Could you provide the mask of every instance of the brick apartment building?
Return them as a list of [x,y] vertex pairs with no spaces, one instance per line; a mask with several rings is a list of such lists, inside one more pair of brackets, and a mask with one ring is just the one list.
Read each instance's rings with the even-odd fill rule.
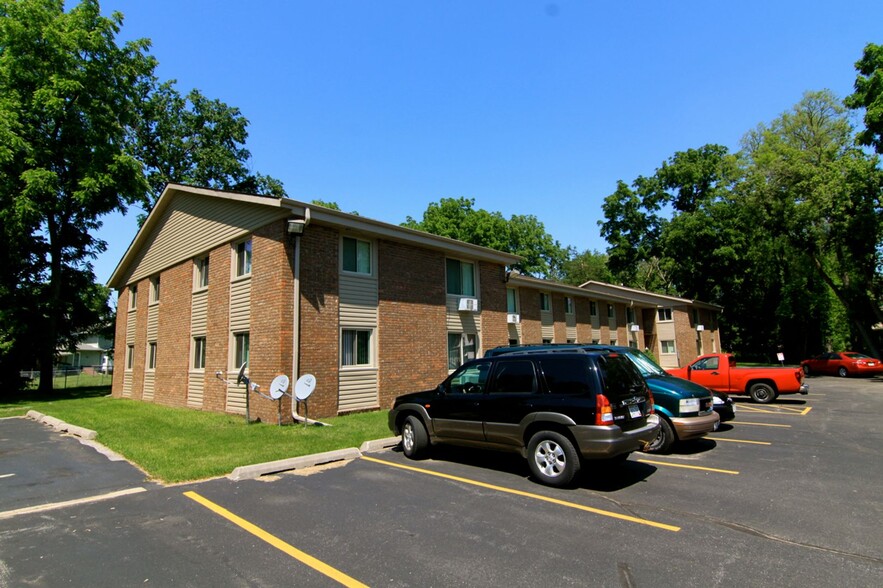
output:
[[[517,256],[293,200],[262,197],[169,184],[115,270],[108,285],[118,291],[113,395],[169,405],[236,413],[272,422],[278,418],[280,404],[232,382],[242,364],[247,363],[249,377],[266,394],[273,377],[285,373],[293,381],[305,373],[315,375],[316,388],[309,400],[309,416],[324,417],[353,411],[387,408],[398,394],[436,386],[453,368],[493,347],[515,343],[565,342],[618,344],[650,349],[665,367],[683,365],[702,353],[720,349],[716,318],[721,308],[714,305],[595,282],[576,287],[507,272]],[[284,395],[280,402],[285,420],[290,420],[291,398]]]

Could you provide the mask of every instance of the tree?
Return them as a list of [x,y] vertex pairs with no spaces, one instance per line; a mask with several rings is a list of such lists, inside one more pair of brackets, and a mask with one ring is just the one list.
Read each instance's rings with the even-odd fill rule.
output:
[[81,307],[96,307],[95,290],[80,290],[75,286],[93,282],[89,259],[105,247],[92,236],[99,217],[143,197],[147,184],[127,133],[137,120],[133,89],[140,88],[153,69],[155,61],[147,55],[148,42],[142,40],[116,45],[122,17],[118,12],[107,18],[100,16],[98,1],[85,0],[65,13],[63,0],[2,0],[0,6],[0,135],[4,140],[0,155],[0,183],[6,244],[16,247],[4,264],[13,266],[12,275],[4,275],[1,295],[34,322],[25,323],[41,370],[41,389],[51,389],[53,363],[57,343],[70,336],[76,327],[72,318]]
[[862,58],[854,65],[858,73],[854,86],[854,92],[843,101],[847,107],[853,109],[865,109],[864,119],[865,129],[858,133],[857,138],[860,144],[874,147],[878,154],[883,154],[883,45],[877,45],[872,43],[865,46]]
[[512,267],[527,275],[538,275],[549,278],[561,277],[561,268],[567,257],[566,251],[546,232],[542,223],[533,215],[514,215],[507,221],[500,212],[491,212],[481,209],[474,209],[475,199],[462,198],[443,198],[438,203],[430,203],[420,222],[408,216],[402,226],[522,256],[524,260]]
[[144,203],[145,210],[151,209],[168,182],[182,183],[216,189],[284,197],[285,192],[281,182],[271,177],[252,173],[247,165],[251,155],[245,145],[248,122],[239,109],[206,97],[198,90],[191,90],[185,98],[176,90],[173,81],[161,83],[154,77],[141,87],[141,115],[135,130],[138,157],[143,163],[150,188],[149,196]]
[[608,256],[602,252],[587,250],[579,254],[571,248],[568,252],[568,259],[562,264],[563,282],[578,286],[590,281],[596,281],[608,283],[614,279],[608,267]]

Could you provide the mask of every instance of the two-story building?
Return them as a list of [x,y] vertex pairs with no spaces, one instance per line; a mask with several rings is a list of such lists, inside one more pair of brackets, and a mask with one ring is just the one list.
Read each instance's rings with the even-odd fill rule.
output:
[[[519,260],[517,256],[297,201],[233,193],[169,184],[108,281],[118,294],[113,395],[199,409],[245,414],[267,421],[277,419],[278,404],[231,381],[244,363],[252,381],[266,389],[276,375],[315,375],[316,388],[309,400],[311,417],[389,407],[398,394],[436,386],[453,368],[493,347],[515,343],[604,342],[651,349],[664,366],[683,365],[701,352],[719,349],[716,318],[721,309],[713,305],[594,282],[576,287],[520,275],[506,269]],[[291,396],[282,396],[283,414],[290,414]]]

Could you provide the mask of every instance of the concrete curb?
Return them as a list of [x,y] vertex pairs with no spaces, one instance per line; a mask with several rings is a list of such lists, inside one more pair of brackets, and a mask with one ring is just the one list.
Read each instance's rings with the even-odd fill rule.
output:
[[264,475],[311,467],[337,461],[358,459],[364,453],[379,452],[393,447],[399,443],[398,436],[384,439],[365,441],[359,449],[350,448],[263,463],[237,467],[226,477],[231,480],[236,481],[257,478]]
[[60,432],[64,432],[84,439],[91,440],[96,439],[97,435],[95,431],[66,423],[54,417],[44,415],[31,409],[26,415],[26,417],[49,426]]

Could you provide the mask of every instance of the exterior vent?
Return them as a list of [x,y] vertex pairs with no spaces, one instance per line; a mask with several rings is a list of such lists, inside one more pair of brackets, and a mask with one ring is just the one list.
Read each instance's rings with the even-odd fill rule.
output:
[[703,325],[699,324],[701,325],[696,325],[696,330],[699,331],[704,331],[705,329],[704,325]]
[[474,298],[460,298],[459,303],[458,310],[468,312],[478,312],[478,300]]
[[507,314],[507,323],[512,324],[517,324],[521,322],[519,314],[508,313],[510,314]]

